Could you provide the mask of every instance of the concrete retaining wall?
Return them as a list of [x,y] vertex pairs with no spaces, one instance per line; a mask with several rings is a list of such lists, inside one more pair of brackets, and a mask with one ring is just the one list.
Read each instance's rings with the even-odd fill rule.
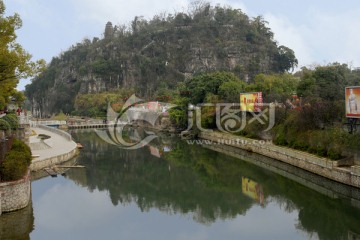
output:
[[23,179],[17,181],[0,183],[0,214],[3,212],[9,212],[18,210],[26,207],[30,201],[31,195],[31,191],[30,170]]
[[49,159],[37,160],[33,159],[30,167],[31,171],[37,171],[45,168],[51,166],[62,163],[68,161],[72,158],[76,156],[78,153],[78,149],[76,148],[70,152],[56,156],[48,158]]
[[308,171],[333,180],[349,185],[360,188],[360,171],[352,171],[351,168],[340,168],[339,165],[348,164],[352,161],[346,158],[343,163],[340,161],[335,161],[325,158],[318,157],[314,155],[299,151],[266,143],[262,144],[255,140],[217,132],[202,132],[198,137],[231,146],[243,149],[248,151],[257,153],[292,165]]

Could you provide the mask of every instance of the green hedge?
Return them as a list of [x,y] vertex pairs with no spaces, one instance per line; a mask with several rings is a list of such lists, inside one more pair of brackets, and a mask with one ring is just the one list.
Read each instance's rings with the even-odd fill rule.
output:
[[6,130],[4,131],[14,130],[19,128],[19,120],[16,114],[6,114],[4,117],[0,118],[0,130]]
[[30,166],[32,158],[31,155],[32,155],[31,150],[29,146],[23,142],[17,139],[14,139],[14,141],[11,150],[17,152],[21,153],[25,153],[25,159],[28,166]]
[[6,154],[5,158],[0,167],[0,171],[1,181],[15,181],[20,179],[25,176],[29,166],[30,166],[32,157],[31,156],[31,150],[26,144],[19,140],[15,139],[12,147],[10,151]]

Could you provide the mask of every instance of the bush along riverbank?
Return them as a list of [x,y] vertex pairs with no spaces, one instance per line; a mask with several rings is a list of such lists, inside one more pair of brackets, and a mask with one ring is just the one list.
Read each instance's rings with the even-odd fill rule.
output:
[[0,119],[0,193],[0,215],[4,212],[9,212],[18,210],[26,207],[30,201],[31,195],[31,189],[30,172],[29,168],[32,158],[31,148],[23,141],[28,141],[25,134],[26,128],[21,127],[17,116],[13,114],[8,114]]
[[[360,86],[360,71],[351,69],[345,64],[334,63],[324,66],[318,66],[311,68],[304,67],[294,74],[285,73],[279,74],[259,74],[249,81],[245,81],[228,72],[221,72],[198,75],[178,86],[179,95],[174,95],[173,102],[178,107],[170,110],[170,119],[173,124],[186,129],[189,125],[189,119],[193,121],[193,130],[202,132],[199,126],[204,129],[223,129],[230,128],[231,132],[237,135],[257,139],[273,140],[274,144],[291,148],[335,160],[353,156],[357,159],[360,143],[360,130],[349,133],[345,111],[345,87],[350,86]],[[270,116],[270,110],[265,109],[270,105],[263,107],[259,113],[248,112],[244,114],[239,109],[239,94],[244,93],[252,93],[261,91],[263,103],[274,105],[274,114]],[[216,107],[229,103],[234,106],[231,113],[226,113]],[[189,111],[189,106],[194,106],[193,110]],[[230,124],[225,127],[225,122]],[[270,130],[264,131],[270,126]],[[232,122],[226,121],[231,118]],[[192,115],[188,115],[190,111]]]
[[[360,71],[351,70],[346,64],[333,63],[326,66],[318,66],[312,69],[303,68],[295,74],[260,74],[250,81],[244,81],[229,73],[216,73],[199,75],[179,86],[179,96],[174,98],[173,103],[179,107],[170,110],[170,120],[177,126],[181,126],[185,129],[192,124],[192,133],[198,133],[199,137],[217,142],[222,141],[227,145],[231,145],[276,159],[336,181],[353,186],[359,187],[360,163],[359,157],[360,133],[355,131],[350,133],[346,125],[345,110],[345,87],[350,86],[360,86]],[[252,92],[261,92],[264,104],[259,112],[239,111],[239,94]],[[251,144],[252,139],[273,141],[273,145]],[[221,106],[234,106],[231,111],[225,111]],[[221,132],[210,132],[214,130],[221,130]],[[269,109],[272,103],[273,108]]]
[[305,108],[290,109],[282,108],[276,108],[276,118],[274,127],[270,130],[266,132],[263,131],[268,124],[266,120],[264,125],[254,121],[253,123],[247,125],[243,130],[238,132],[236,135],[261,140],[272,140],[275,145],[282,146],[306,152],[333,160],[338,160],[354,156],[356,163],[360,164],[359,154],[360,152],[360,134],[356,133],[350,134],[347,130],[346,126],[340,122],[318,128],[315,123],[309,123],[310,121],[304,120],[307,109]]

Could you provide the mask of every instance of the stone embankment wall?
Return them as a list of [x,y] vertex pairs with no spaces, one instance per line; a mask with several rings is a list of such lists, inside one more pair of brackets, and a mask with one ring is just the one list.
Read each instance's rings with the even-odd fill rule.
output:
[[[37,158],[33,159],[31,164],[30,167],[31,171],[38,171],[48,167],[52,166],[68,161],[77,155],[78,155],[79,152],[76,146],[76,143],[72,140],[72,136],[68,133],[59,129],[50,127],[43,125],[38,125],[37,127],[43,129],[47,131],[63,137],[65,142],[66,141],[71,142],[71,147],[67,146],[68,151],[60,151],[63,153],[58,153],[48,154],[48,157],[42,158]],[[46,150],[51,151],[51,147],[53,149],[58,149],[58,146],[53,146],[54,144],[49,142],[48,144],[44,139],[44,143],[48,145],[50,148]]]
[[9,212],[21,209],[26,207],[30,201],[31,195],[31,189],[30,172],[29,170],[24,178],[20,180],[11,182],[6,182],[0,183],[0,214],[4,212]]
[[[314,155],[284,147],[277,146],[265,141],[259,141],[229,134],[216,132],[202,132],[198,137],[212,141],[216,144],[223,144],[243,149],[248,151],[257,153],[289,164],[330,179],[355,187],[360,188],[360,170],[359,166],[354,165],[354,160],[350,158],[338,161],[333,161],[329,159],[318,157]],[[340,166],[348,166],[345,168]]]
[[31,171],[38,171],[48,167],[52,166],[69,161],[71,159],[77,155],[78,155],[79,152],[77,148],[74,148],[74,149],[67,153],[62,154],[57,156],[50,157],[46,159],[38,160],[33,159],[31,164],[30,167]]

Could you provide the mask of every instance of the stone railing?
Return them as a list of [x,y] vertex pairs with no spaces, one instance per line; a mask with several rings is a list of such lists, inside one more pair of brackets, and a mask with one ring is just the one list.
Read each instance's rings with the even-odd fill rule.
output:
[[42,125],[47,125],[45,126],[52,125],[65,125],[68,123],[65,121],[50,120],[48,121],[29,121],[29,122],[31,126],[32,127],[36,127]]

